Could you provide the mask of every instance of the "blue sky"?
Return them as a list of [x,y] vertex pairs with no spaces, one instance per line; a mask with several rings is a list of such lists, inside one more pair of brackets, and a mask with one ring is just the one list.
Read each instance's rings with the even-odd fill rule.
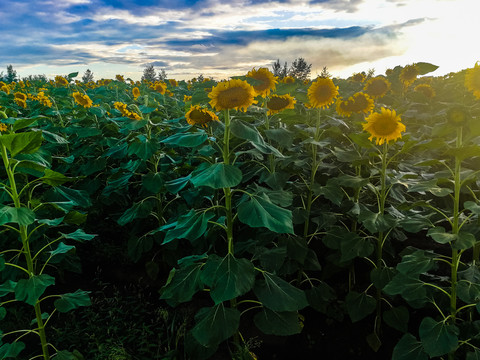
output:
[[325,65],[334,76],[347,77],[353,73],[374,68],[379,75],[388,68],[423,61],[441,66],[433,75],[439,75],[473,66],[480,58],[480,43],[476,38],[480,0],[234,0],[230,1],[204,0],[0,0],[0,72],[10,63],[21,77],[33,74],[44,74],[48,77],[78,71],[81,75],[87,68],[93,71],[95,78],[112,78],[118,73],[139,81],[145,65],[154,64],[157,70],[164,69],[170,78],[187,79],[203,74],[219,80],[231,76],[244,74],[254,67],[270,66],[277,59],[290,64],[295,58],[302,57],[312,64],[312,77],[319,73]]

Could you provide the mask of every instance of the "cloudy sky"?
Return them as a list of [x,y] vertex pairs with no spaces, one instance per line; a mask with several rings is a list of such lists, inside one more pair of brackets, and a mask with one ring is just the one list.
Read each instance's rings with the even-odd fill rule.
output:
[[475,62],[480,60],[480,42],[477,38],[480,0],[201,0],[0,0],[0,72],[10,63],[21,77],[33,74],[44,74],[49,78],[78,71],[81,76],[87,68],[92,70],[96,79],[113,77],[118,73],[139,81],[146,64],[153,64],[157,70],[164,69],[170,78],[188,79],[200,74],[213,77],[218,80],[245,73],[255,67],[269,66],[277,59],[290,64],[295,58],[302,57],[312,64],[312,76],[319,74],[325,65],[334,76],[347,77],[353,73],[374,68],[379,75],[388,68],[422,61],[441,66],[433,75],[440,75],[474,66]]

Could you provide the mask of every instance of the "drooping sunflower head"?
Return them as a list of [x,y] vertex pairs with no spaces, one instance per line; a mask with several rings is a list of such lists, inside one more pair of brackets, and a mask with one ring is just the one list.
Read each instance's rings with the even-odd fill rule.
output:
[[411,84],[416,80],[418,75],[419,75],[419,70],[417,65],[415,64],[411,64],[413,65],[408,65],[403,68],[400,73],[399,78],[402,83],[406,86],[410,85]]
[[355,73],[351,76],[351,80],[355,82],[362,82],[366,79],[366,75],[363,73]]
[[157,81],[152,85],[152,89],[157,92],[158,92],[163,95],[165,94],[167,89],[167,85],[165,83],[160,81]]
[[347,117],[351,116],[352,112],[351,105],[349,101],[345,101],[340,97],[338,97],[336,103],[336,111],[338,114],[342,116]]
[[8,86],[6,85],[2,85],[4,86],[0,86],[0,91],[2,91],[6,93],[7,94],[11,93],[10,92],[10,90]]
[[364,87],[364,91],[372,98],[374,99],[379,98],[383,96],[387,93],[391,86],[390,82],[384,77],[382,76],[378,76],[368,80]]
[[309,103],[315,108],[324,108],[328,106],[333,103],[338,94],[338,87],[335,86],[332,80],[333,79],[320,77],[312,83],[308,89],[308,93]]
[[376,137],[376,144],[381,145],[386,142],[387,143],[392,140],[396,141],[398,139],[402,137],[402,132],[406,130],[405,125],[401,123],[401,117],[393,110],[382,108],[380,113],[376,112],[371,114],[365,119],[367,122],[362,124],[364,130],[370,133],[369,141]]
[[194,105],[190,107],[190,109],[185,116],[188,124],[193,125],[200,125],[205,128],[210,122],[215,121],[219,121],[218,116],[213,112],[198,105]]
[[177,87],[178,86],[178,82],[174,79],[168,79],[169,84],[173,87]]
[[125,80],[124,81],[124,76],[119,74],[118,73],[115,77],[117,81],[124,82]]
[[254,99],[256,93],[253,87],[244,80],[236,79],[231,80],[218,83],[217,86],[213,87],[211,92],[208,93],[208,96],[211,100],[210,105],[217,110],[232,109],[246,111],[248,107],[256,102]]
[[374,100],[367,94],[361,92],[357,92],[359,93],[356,93],[351,97],[349,99],[350,108],[353,112],[358,113],[365,113],[365,114],[370,112],[373,111],[374,107]]
[[414,91],[422,94],[427,98],[431,98],[435,97],[436,94],[434,89],[433,89],[431,85],[427,84],[420,84],[416,86],[415,85]]
[[90,99],[88,95],[80,93],[81,92],[74,92],[72,95],[76,103],[84,107],[85,108],[89,108],[91,107],[93,103],[91,99]]
[[19,92],[17,92],[14,94],[14,98],[17,99],[22,99],[20,100],[26,101],[27,99],[27,95],[23,93]]
[[290,76],[287,76],[282,79],[283,84],[284,83],[289,84],[295,83],[295,81],[296,81],[294,77]]
[[136,99],[140,96],[140,91],[138,87],[134,87],[132,90],[132,94],[135,100]]
[[296,102],[295,98],[288,94],[284,94],[286,95],[272,95],[269,99],[266,105],[267,105],[268,110],[267,114],[272,115],[280,112],[286,109],[294,109],[294,106]]
[[465,79],[465,85],[468,90],[471,91],[476,98],[480,99],[480,64],[477,62],[473,68],[467,69]]
[[27,105],[26,101],[18,98],[15,98],[15,101],[17,105],[23,108],[26,108],[27,106]]
[[249,77],[259,81],[258,85],[253,85],[253,87],[257,96],[259,95],[263,97],[268,96],[270,92],[275,90],[275,87],[278,81],[276,77],[266,68],[259,68],[257,71],[254,67],[251,71],[247,73],[247,77]]
[[60,75],[56,75],[58,76],[55,76],[55,83],[59,86],[67,86],[69,85],[69,81],[64,77]]

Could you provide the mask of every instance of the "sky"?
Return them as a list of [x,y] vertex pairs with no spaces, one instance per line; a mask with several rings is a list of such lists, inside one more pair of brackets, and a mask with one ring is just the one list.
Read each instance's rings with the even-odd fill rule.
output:
[[375,69],[375,74],[383,74],[386,69],[418,62],[427,62],[440,66],[432,75],[442,75],[474,66],[480,59],[480,42],[477,37],[480,0],[222,0],[0,0],[0,71],[5,71],[10,63],[20,77],[42,73],[49,78],[79,71],[79,78],[88,69],[92,70],[95,79],[112,78],[117,74],[139,81],[145,67],[151,64],[158,70],[164,69],[168,77],[180,80],[189,79],[201,75],[219,80],[245,74],[253,68],[270,67],[278,59],[289,64],[300,57],[312,64],[312,78],[319,74],[325,66],[334,77],[348,78],[352,73]]

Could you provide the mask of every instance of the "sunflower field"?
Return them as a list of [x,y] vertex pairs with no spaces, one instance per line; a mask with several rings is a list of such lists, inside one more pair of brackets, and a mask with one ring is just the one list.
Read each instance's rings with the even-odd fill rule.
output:
[[419,360],[436,359],[480,359],[480,65],[440,77],[428,76],[437,66],[427,63],[417,63],[388,70],[385,75],[358,73],[346,79],[319,77],[309,82],[289,77],[278,79],[266,68],[253,69],[245,75],[218,82],[211,80],[136,82],[119,75],[113,80],[82,83],[74,80],[78,72],[49,81],[0,83],[0,228],[0,359],[104,360],[109,359],[264,359],[315,358]]

